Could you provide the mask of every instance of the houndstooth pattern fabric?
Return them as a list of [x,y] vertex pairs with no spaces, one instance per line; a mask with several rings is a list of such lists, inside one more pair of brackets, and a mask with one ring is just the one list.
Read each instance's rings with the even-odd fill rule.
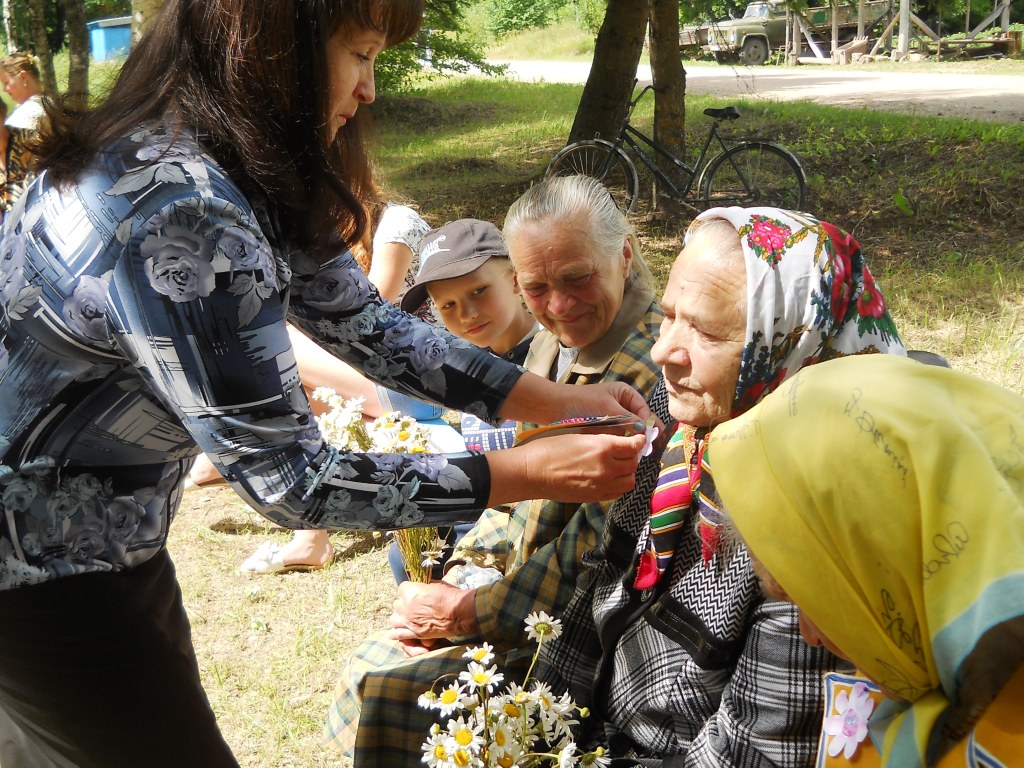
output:
[[708,565],[702,563],[701,544],[692,518],[684,529],[670,573],[658,591],[633,590],[636,555],[646,547],[647,524],[640,511],[616,506],[609,517],[601,549],[588,554],[573,598],[563,616],[563,635],[543,648],[536,675],[559,691],[568,690],[580,704],[589,706],[593,712],[578,736],[586,744],[605,743],[616,757],[669,758],[672,766],[721,766],[752,768],[811,766],[821,725],[821,675],[844,664],[825,650],[808,647],[800,638],[796,610],[788,604],[763,600],[745,548],[725,542]]

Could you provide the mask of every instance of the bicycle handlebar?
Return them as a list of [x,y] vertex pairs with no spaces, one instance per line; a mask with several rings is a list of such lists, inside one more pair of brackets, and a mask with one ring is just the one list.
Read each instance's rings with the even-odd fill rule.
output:
[[[653,84],[646,85],[636,97],[629,101],[627,116],[628,119],[635,107],[645,94],[649,91],[655,90]],[[634,88],[638,81],[639,80],[634,80]]]

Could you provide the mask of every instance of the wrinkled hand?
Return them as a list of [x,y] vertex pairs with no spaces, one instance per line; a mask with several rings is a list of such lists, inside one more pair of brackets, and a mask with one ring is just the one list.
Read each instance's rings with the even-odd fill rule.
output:
[[404,639],[393,638],[398,639],[399,645],[406,658],[414,658],[428,653],[436,648],[447,645],[447,642],[443,640],[420,640],[412,638]]
[[427,641],[461,635],[471,634],[476,631],[476,625],[472,590],[461,590],[445,582],[418,583],[407,581],[399,585],[390,622],[392,628],[387,636],[400,642],[424,645],[429,650],[434,644]]
[[491,494],[489,500],[491,506],[532,498],[538,498],[577,503],[612,500],[632,489],[635,484],[635,475],[641,452],[647,443],[643,433],[627,437],[603,434],[575,434],[545,437],[504,451],[493,451],[485,454],[491,473]]

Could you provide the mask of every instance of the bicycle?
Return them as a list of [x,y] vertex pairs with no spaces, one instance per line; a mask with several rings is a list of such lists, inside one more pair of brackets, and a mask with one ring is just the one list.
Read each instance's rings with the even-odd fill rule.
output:
[[[765,205],[793,210],[803,210],[806,202],[806,178],[801,163],[795,155],[780,145],[757,139],[723,137],[719,132],[720,123],[740,119],[740,111],[734,106],[704,109],[704,114],[713,119],[697,160],[692,167],[630,124],[630,118],[638,102],[654,86],[648,85],[629,103],[624,124],[612,142],[598,137],[571,143],[558,152],[549,164],[544,176],[585,175],[601,181],[625,212],[631,213],[639,191],[639,178],[636,166],[623,147],[629,147],[648,168],[668,195],[693,207]],[[672,164],[684,176],[685,184],[677,184],[661,169],[653,156],[644,150],[643,144],[648,146]],[[723,150],[705,163],[709,148],[715,139]]]

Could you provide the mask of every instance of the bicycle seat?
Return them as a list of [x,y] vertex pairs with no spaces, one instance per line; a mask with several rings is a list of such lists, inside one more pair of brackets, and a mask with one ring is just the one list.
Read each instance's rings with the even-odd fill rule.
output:
[[722,109],[709,108],[704,110],[704,114],[717,120],[737,120],[740,116],[740,111],[734,106],[730,106]]

